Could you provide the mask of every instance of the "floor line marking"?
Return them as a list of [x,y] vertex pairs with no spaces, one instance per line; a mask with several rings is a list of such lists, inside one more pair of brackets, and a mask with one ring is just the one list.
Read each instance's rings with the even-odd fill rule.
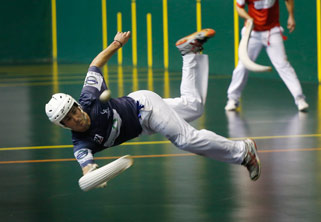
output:
[[[0,161],[0,164],[9,164],[30,163],[38,163],[59,162],[64,162],[77,161],[73,158],[66,158],[62,159],[52,159],[32,160],[22,160],[4,161]],[[287,149],[267,150],[260,150],[257,152],[262,153],[271,153],[288,152],[292,152],[313,151],[321,151],[321,147],[317,147],[319,148],[299,148]],[[167,157],[177,157],[192,156],[196,156],[196,154],[190,153],[183,153],[179,154],[161,154],[141,155],[131,155],[132,158],[148,158]],[[110,156],[108,157],[96,157],[93,159],[97,160],[116,159],[122,157],[120,156]]]

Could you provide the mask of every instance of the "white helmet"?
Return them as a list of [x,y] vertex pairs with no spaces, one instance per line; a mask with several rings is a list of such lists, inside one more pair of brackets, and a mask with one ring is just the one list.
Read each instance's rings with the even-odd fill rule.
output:
[[67,94],[61,93],[57,93],[53,95],[52,96],[52,97],[48,103],[46,104],[45,109],[47,115],[50,121],[59,126],[63,127],[64,128],[68,128],[62,124],[61,125],[61,121],[66,115],[70,110],[74,104],[75,102],[78,106],[79,105],[74,99],[74,98]]

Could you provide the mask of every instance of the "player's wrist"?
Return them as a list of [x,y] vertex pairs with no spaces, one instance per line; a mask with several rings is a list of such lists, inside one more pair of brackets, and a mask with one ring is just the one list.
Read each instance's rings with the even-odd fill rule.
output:
[[98,165],[94,163],[89,163],[91,164],[88,164],[84,167],[82,167],[83,175],[87,174],[88,173],[93,171],[98,168]]
[[113,45],[114,44],[118,46],[118,48],[120,48],[124,45],[118,40],[114,39]]

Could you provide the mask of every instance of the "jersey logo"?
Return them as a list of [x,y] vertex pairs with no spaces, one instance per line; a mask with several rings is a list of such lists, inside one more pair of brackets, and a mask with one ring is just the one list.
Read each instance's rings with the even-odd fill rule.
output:
[[98,73],[91,71],[89,71],[86,76],[85,82],[84,83],[84,87],[87,86],[91,86],[96,88],[100,91],[102,86],[103,80],[102,76]]
[[107,114],[107,118],[111,117],[110,116],[110,109],[108,109],[110,108],[104,109],[99,113],[103,115],[106,114]]
[[97,77],[92,76],[88,76],[86,79],[86,84],[90,85],[94,85],[98,83],[97,79],[95,78]]
[[95,142],[101,144],[103,141],[104,137],[101,136],[97,134],[95,134],[94,139]]
[[76,159],[79,160],[85,158],[88,154],[88,150],[86,149],[82,149],[78,151],[77,154]]
[[274,5],[276,0],[260,0],[258,1],[254,1],[254,5],[255,9],[259,9],[258,10],[262,9],[266,9],[270,8]]

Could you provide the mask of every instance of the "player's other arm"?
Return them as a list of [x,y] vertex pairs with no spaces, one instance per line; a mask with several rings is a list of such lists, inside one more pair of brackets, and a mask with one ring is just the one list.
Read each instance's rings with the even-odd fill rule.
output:
[[285,0],[285,2],[288,13],[289,17],[288,15],[287,28],[288,28],[290,33],[294,31],[296,25],[294,17],[294,0]]
[[130,37],[130,31],[126,31],[128,32],[119,32],[115,35],[114,40],[110,45],[96,56],[91,63],[90,66],[95,66],[100,68],[104,66],[107,62],[118,49],[125,45]]

